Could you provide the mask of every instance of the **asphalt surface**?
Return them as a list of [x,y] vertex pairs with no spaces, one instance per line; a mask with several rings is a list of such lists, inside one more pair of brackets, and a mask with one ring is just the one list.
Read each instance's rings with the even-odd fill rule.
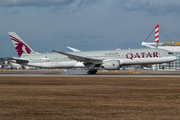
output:
[[143,75],[139,74],[135,75],[130,74],[128,75],[96,75],[80,74],[0,74],[0,77],[168,77],[173,78],[171,77],[176,77],[180,78],[180,75]]

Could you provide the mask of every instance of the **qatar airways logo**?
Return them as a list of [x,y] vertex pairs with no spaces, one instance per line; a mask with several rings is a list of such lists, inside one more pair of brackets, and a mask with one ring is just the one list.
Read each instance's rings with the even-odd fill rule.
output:
[[149,53],[143,52],[140,53],[134,53],[136,54],[131,53],[127,53],[126,55],[126,58],[129,59],[133,60],[135,58],[150,58],[155,57],[153,58],[158,57],[158,52],[152,52],[154,53],[147,52]]
[[22,57],[20,56],[24,53],[26,53],[30,54],[31,52],[31,50],[22,42],[16,38],[10,35],[12,41],[18,42],[14,45],[16,45],[15,48],[17,52],[19,57]]

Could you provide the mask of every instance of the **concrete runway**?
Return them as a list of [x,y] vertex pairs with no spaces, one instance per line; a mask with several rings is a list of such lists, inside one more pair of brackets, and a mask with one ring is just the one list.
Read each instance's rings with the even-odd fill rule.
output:
[[0,74],[0,77],[168,77],[170,78],[175,77],[180,78],[180,75],[143,75],[139,74],[135,75],[130,74],[128,75],[96,75],[80,74]]

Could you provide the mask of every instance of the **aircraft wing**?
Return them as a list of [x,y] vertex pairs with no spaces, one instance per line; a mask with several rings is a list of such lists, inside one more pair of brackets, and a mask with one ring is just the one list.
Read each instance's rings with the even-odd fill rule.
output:
[[68,56],[68,58],[81,62],[84,62],[84,64],[88,63],[101,64],[101,62],[104,60],[100,59],[95,59],[81,56],[76,55],[63,52],[52,50],[51,51],[64,55]]

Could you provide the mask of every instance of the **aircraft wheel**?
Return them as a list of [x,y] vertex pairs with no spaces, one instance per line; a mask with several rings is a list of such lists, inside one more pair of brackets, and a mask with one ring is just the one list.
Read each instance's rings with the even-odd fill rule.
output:
[[91,74],[96,74],[97,70],[90,70],[86,73]]

